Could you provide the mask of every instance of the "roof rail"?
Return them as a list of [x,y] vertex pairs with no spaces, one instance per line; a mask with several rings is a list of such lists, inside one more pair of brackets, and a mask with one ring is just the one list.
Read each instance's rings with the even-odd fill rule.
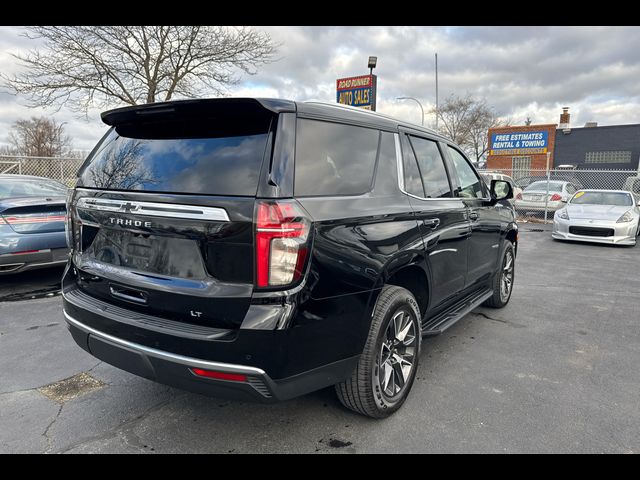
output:
[[361,113],[359,114],[381,117],[391,120],[400,124],[409,125],[429,132],[436,135],[443,136],[439,133],[429,128],[408,122],[403,121],[389,115],[348,105],[317,100],[308,100],[301,103],[310,104],[315,104],[327,106],[333,108],[347,110]]

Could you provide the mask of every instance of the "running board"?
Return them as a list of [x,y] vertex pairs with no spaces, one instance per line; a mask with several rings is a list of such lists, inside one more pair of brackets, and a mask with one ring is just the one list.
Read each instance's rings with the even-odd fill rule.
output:
[[484,289],[473,293],[467,296],[433,318],[423,323],[422,330],[422,336],[428,336],[437,335],[443,332],[454,324],[463,317],[476,308],[493,295],[493,290]]

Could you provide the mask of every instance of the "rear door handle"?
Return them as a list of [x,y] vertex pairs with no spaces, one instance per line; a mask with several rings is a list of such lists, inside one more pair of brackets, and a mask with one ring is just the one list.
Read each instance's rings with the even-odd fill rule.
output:
[[436,229],[440,224],[440,219],[436,218],[432,218],[434,219],[426,219],[422,220],[422,224],[427,227],[431,229]]

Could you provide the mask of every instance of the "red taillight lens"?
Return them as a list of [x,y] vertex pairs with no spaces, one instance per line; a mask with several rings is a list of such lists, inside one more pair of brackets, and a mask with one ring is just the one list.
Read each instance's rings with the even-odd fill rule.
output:
[[562,198],[560,194],[556,193],[554,193],[550,198],[551,201],[560,201]]
[[522,200],[522,195],[523,194],[519,193],[516,195],[516,199],[518,200]]
[[18,215],[14,216],[9,216],[4,218],[7,224],[14,225],[27,224],[42,223],[61,222],[66,221],[66,215],[50,215],[46,216],[34,215]]
[[191,371],[197,376],[215,379],[222,380],[241,382],[247,382],[247,376],[242,374],[234,374],[223,372],[213,371],[195,368],[192,368]]
[[262,201],[257,204],[256,215],[256,281],[258,287],[270,287],[287,285],[293,283],[301,278],[307,254],[307,244],[310,228],[310,223],[301,207],[294,201]]

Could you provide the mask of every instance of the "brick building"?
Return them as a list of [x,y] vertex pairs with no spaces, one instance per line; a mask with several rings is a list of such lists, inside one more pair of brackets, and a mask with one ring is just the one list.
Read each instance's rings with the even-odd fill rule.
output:
[[570,121],[569,107],[564,107],[558,124],[549,124],[503,127],[490,129],[488,133],[489,147],[487,162],[487,169],[509,169],[514,177],[529,175],[530,170],[546,170],[548,154],[550,169],[560,166],[570,166],[576,169],[605,169],[638,170],[640,158],[640,124],[599,126],[594,122],[588,122],[584,127],[572,128]]
[[528,175],[530,170],[547,169],[547,154],[549,154],[549,167],[553,168],[557,124],[544,124],[540,125],[516,126],[494,128],[489,130],[489,153],[487,159],[487,169],[506,169],[514,171],[514,174]]

